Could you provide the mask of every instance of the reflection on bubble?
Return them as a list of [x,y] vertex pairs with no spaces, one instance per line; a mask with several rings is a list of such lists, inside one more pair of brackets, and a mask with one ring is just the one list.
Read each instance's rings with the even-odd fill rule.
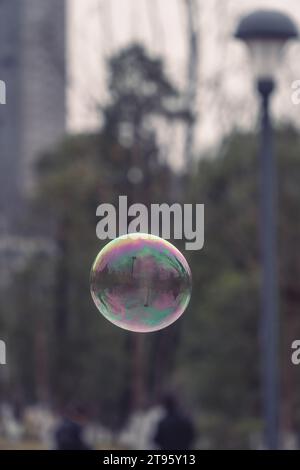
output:
[[170,243],[156,236],[138,233],[122,236],[108,243],[100,252],[96,258],[91,271],[91,291],[92,297],[99,311],[110,321],[116,325],[127,330],[138,332],[149,332],[159,330],[171,324],[180,317],[188,305],[191,294],[191,272],[186,260],[179,250]]

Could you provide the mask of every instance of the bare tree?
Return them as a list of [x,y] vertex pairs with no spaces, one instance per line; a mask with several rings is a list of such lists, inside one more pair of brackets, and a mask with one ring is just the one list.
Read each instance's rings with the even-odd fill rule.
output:
[[198,0],[184,0],[187,19],[187,42],[188,46],[187,61],[187,76],[186,99],[186,105],[191,117],[187,120],[185,142],[185,155],[188,168],[190,167],[193,158],[194,146],[194,133],[196,121],[196,116],[198,77],[199,55],[199,17]]

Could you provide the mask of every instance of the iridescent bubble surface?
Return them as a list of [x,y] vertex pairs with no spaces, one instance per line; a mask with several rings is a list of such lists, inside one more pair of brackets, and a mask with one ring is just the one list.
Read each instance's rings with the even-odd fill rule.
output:
[[116,325],[124,329],[136,332],[151,332],[165,328],[177,320],[185,310],[189,302],[191,294],[191,272],[186,260],[179,250],[166,240],[153,235],[137,233],[122,236],[108,243],[99,253],[94,262],[91,272],[91,295],[97,307],[104,317]]

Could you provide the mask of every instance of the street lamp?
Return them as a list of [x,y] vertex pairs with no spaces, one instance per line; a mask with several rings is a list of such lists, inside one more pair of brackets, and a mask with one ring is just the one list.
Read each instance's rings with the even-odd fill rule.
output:
[[270,97],[275,87],[276,73],[279,67],[285,45],[288,40],[298,36],[297,30],[290,18],[283,13],[271,10],[258,10],[248,15],[241,20],[234,36],[245,42],[249,51],[255,78],[256,85],[261,101],[261,146],[260,150],[261,172],[261,246],[262,268],[262,323],[261,328],[262,336],[262,358],[263,364],[262,377],[265,446],[270,449],[277,449],[279,445],[279,413],[278,344],[279,329],[278,314],[278,287],[276,255],[277,248],[276,233],[277,220],[276,215],[276,168],[273,157],[272,138],[272,129],[269,108]]

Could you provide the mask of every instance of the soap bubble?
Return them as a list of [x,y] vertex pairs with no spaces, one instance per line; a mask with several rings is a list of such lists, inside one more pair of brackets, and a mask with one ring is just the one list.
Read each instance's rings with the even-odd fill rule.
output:
[[110,242],[100,251],[94,262],[91,272],[91,295],[97,307],[104,317],[116,325],[124,329],[136,332],[151,332],[165,328],[177,320],[185,310],[189,302],[191,294],[191,272],[186,260],[179,250],[170,243],[157,236],[139,233],[121,236]]

